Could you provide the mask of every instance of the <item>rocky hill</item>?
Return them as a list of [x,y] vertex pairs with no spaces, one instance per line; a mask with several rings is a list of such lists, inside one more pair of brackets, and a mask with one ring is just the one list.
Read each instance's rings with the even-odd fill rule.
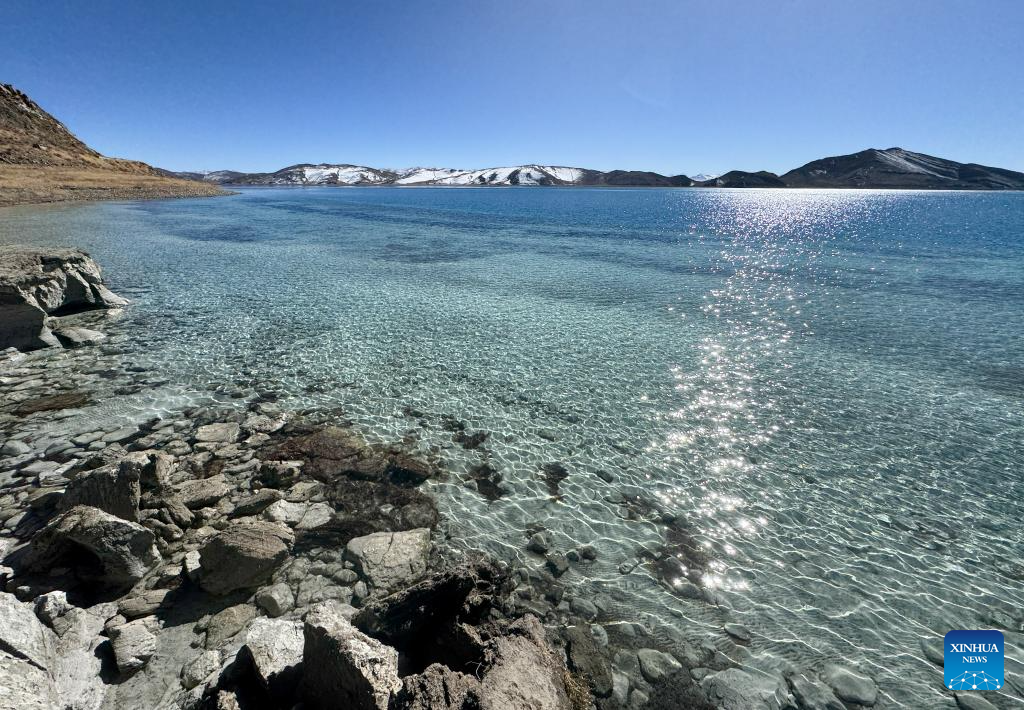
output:
[[91,199],[132,199],[223,194],[222,190],[214,186],[181,179],[141,162],[107,157],[89,147],[24,93],[8,84],[0,84],[0,206],[9,204]]
[[752,172],[738,171],[734,170],[717,177],[698,183],[702,187],[748,188],[752,187],[766,188],[779,188],[788,186],[775,174],[767,171]]
[[808,163],[781,176],[781,180],[789,187],[844,188],[946,189],[1013,190],[1024,189],[1024,173],[970,163],[961,163],[895,147],[887,149],[869,149],[854,154],[825,158]]

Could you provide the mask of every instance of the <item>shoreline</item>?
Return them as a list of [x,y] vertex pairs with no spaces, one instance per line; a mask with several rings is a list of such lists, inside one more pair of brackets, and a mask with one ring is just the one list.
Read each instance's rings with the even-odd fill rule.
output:
[[83,168],[21,165],[0,165],[0,208],[16,206],[104,201],[128,201],[173,198],[208,197],[235,194],[230,191],[215,185],[155,175]]

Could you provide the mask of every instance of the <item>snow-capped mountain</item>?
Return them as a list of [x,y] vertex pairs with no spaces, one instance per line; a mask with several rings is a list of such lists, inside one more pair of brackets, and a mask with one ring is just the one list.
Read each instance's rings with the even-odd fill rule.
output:
[[649,172],[615,170],[607,172],[574,167],[531,164],[471,170],[467,169],[417,167],[398,170],[381,169],[349,164],[323,164],[296,164],[271,173],[243,173],[227,171],[177,173],[178,177],[230,185],[380,185],[425,186],[430,185],[473,186],[689,186],[692,181],[684,175],[669,177]]
[[437,185],[576,185],[585,172],[583,169],[560,166],[525,165],[525,166],[502,167],[479,170],[469,170],[418,168],[401,171],[400,176],[393,182],[400,185],[432,184]]
[[286,185],[309,186],[323,185],[478,186],[692,187],[802,187],[956,189],[1024,189],[1024,173],[974,164],[964,164],[897,148],[871,150],[814,161],[781,176],[767,172],[731,171],[721,175],[708,174],[668,176],[649,171],[619,170],[604,171],[572,167],[532,164],[472,170],[466,169],[419,167],[396,170],[346,164],[299,164],[270,173],[242,173],[231,171],[217,171],[206,173],[168,173],[174,176],[224,185]]
[[721,174],[700,173],[690,176],[694,182],[702,182],[718,178]]
[[363,185],[388,184],[393,182],[395,174],[390,171],[348,164],[300,164],[281,169],[273,173],[246,174],[233,179],[233,184],[292,185]]

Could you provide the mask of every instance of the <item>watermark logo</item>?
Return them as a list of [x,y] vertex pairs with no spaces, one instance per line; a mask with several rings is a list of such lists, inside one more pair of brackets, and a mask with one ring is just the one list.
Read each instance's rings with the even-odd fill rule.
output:
[[1004,639],[1001,632],[990,630],[957,630],[946,633],[944,643],[944,676],[945,684],[948,689],[959,691],[982,690],[997,690],[1002,688],[1004,681]]

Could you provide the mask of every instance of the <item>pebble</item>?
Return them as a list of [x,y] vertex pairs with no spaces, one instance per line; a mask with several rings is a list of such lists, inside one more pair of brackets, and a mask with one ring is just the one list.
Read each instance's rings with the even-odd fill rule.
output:
[[542,532],[537,532],[530,537],[527,547],[528,550],[540,554],[544,554],[548,552],[550,548],[550,542],[547,536]]

